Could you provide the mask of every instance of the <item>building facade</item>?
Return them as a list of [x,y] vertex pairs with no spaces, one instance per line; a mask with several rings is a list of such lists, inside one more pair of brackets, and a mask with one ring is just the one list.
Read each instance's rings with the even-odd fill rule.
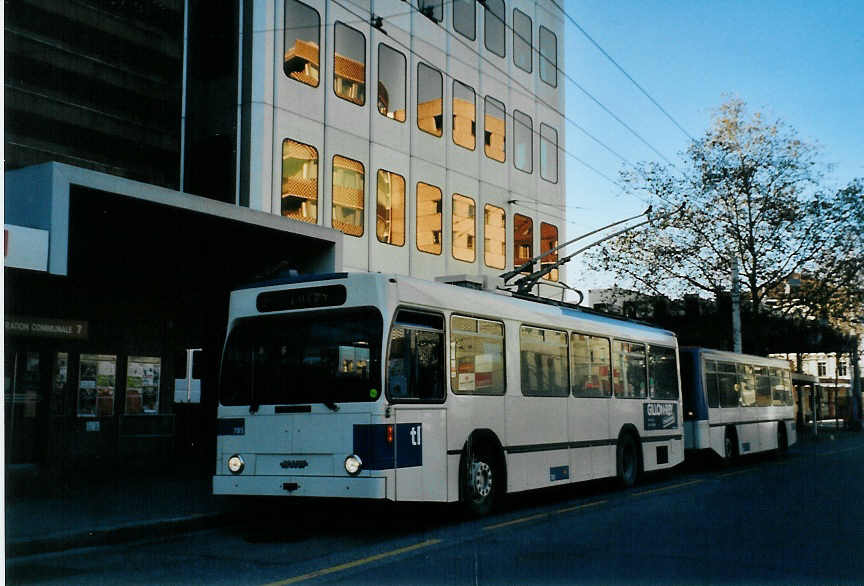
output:
[[[83,461],[158,460],[168,452],[209,472],[220,348],[225,332],[228,292],[241,283],[288,268],[307,273],[345,270],[394,272],[431,279],[455,275],[484,277],[496,284],[498,275],[555,246],[564,235],[563,13],[550,1],[503,0],[405,3],[400,1],[250,0],[215,5],[197,0],[160,2],[15,0],[6,4],[5,351],[6,471],[72,467]],[[538,289],[542,295],[560,295],[557,270]]]

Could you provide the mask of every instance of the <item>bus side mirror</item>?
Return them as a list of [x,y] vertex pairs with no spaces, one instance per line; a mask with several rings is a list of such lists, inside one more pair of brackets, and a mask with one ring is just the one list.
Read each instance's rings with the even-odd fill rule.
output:
[[185,364],[185,378],[175,378],[174,391],[174,403],[201,403],[201,383],[198,366],[201,356],[197,356],[198,360],[196,363],[196,354],[201,352],[202,348],[189,348],[185,350],[185,363],[181,360],[177,360],[177,374],[183,374],[179,367],[181,364]]

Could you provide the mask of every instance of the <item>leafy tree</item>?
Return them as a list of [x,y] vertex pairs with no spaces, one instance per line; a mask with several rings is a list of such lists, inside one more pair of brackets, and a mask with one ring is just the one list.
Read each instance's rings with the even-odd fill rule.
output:
[[[630,232],[610,241],[587,259],[590,267],[615,273],[623,281],[643,291],[675,297],[694,292],[717,298],[730,289],[733,258],[737,259],[743,294],[757,314],[768,299],[785,310],[826,314],[840,310],[830,304],[840,294],[854,306],[856,298],[849,284],[862,282],[862,180],[856,180],[835,194],[826,194],[822,186],[825,168],[818,163],[818,148],[799,139],[795,130],[781,121],[769,121],[759,112],[749,115],[745,103],[734,98],[718,107],[711,127],[685,151],[681,168],[651,162],[621,174],[630,192],[646,194],[656,204],[650,227]],[[799,288],[787,291],[790,277],[805,275]],[[821,281],[827,270],[832,279]],[[680,206],[680,213],[667,215]]]

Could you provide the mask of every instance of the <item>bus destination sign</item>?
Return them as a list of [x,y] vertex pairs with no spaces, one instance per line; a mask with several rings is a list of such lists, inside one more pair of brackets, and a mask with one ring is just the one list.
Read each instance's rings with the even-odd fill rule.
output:
[[314,287],[265,292],[259,294],[256,301],[258,311],[265,312],[280,311],[344,305],[347,297],[347,289],[342,285],[330,285],[328,286]]

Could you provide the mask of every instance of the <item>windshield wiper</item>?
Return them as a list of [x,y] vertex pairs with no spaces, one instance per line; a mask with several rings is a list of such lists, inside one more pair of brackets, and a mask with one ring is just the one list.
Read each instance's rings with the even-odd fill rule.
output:
[[323,404],[331,410],[335,412],[339,410],[339,407],[335,402],[331,401],[322,401]]

